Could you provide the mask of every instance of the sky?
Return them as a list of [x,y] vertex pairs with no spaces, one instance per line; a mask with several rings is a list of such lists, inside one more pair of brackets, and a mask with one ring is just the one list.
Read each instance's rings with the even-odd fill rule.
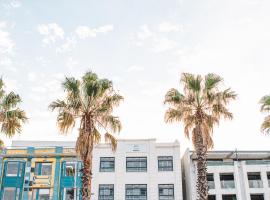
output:
[[[45,0],[26,1],[12,0],[0,0],[0,74],[5,81],[7,90],[12,90],[20,94],[23,100],[21,106],[26,112],[30,120],[23,128],[22,133],[12,138],[18,140],[77,140],[77,129],[68,135],[60,135],[56,125],[56,114],[48,110],[48,104],[64,95],[61,84],[65,77],[73,76],[79,78],[87,71],[92,71],[98,74],[100,78],[107,78],[113,81],[115,89],[126,98],[115,111],[115,115],[119,116],[123,125],[122,131],[117,138],[155,138],[161,142],[180,140],[182,152],[193,145],[184,137],[182,123],[167,124],[163,121],[166,108],[163,104],[165,92],[171,88],[182,89],[179,81],[181,73],[186,72],[198,74],[216,73],[224,78],[224,87],[231,87],[238,95],[237,100],[231,103],[229,108],[234,114],[234,119],[230,121],[222,121],[219,126],[214,129],[215,150],[269,150],[270,136],[264,135],[260,132],[260,126],[265,115],[260,112],[258,103],[261,97],[270,93],[270,0],[264,0],[115,0],[111,1],[107,0]],[[1,133],[0,137],[10,146],[12,140]]]

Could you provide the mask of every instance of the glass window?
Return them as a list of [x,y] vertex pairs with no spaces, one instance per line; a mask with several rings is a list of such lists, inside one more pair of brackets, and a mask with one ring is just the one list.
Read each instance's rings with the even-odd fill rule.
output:
[[66,162],[65,172],[65,176],[75,176],[76,164],[76,162]]
[[160,184],[159,187],[159,200],[174,200],[174,185],[172,184]]
[[250,196],[251,200],[264,200],[264,195],[262,194],[251,194]]
[[48,189],[34,189],[33,192],[32,200],[50,200],[50,190]]
[[37,162],[35,165],[35,175],[51,175],[52,171],[52,163],[44,162]]
[[4,188],[4,190],[3,199],[10,200],[14,200],[15,198],[16,192],[16,188],[14,187],[8,187]]
[[234,194],[230,194],[226,195],[222,195],[222,200],[237,200],[236,195]]
[[115,158],[113,157],[101,157],[100,160],[100,172],[114,172],[115,168]]
[[103,185],[99,185],[99,195],[98,199],[101,200],[113,200],[114,198],[114,185],[112,184],[101,184]]
[[146,172],[147,170],[147,157],[127,157],[126,160],[126,171],[129,172]]
[[75,195],[74,188],[65,188],[64,193],[64,200],[74,200],[75,198],[74,199]]
[[248,175],[248,180],[250,189],[251,188],[263,188],[263,181],[262,183],[260,172],[250,172],[246,175]]
[[216,200],[216,196],[214,195],[208,195],[208,200]]
[[147,200],[147,185],[145,184],[137,185],[127,184],[126,187],[126,200]]
[[215,189],[214,175],[212,173],[210,174],[211,173],[207,174],[208,188],[211,189]]
[[221,189],[222,188],[235,188],[234,178],[234,174],[233,173],[230,173],[226,174],[220,174]]
[[158,171],[173,171],[173,156],[159,156],[158,159]]
[[6,170],[6,176],[18,176],[19,164],[19,162],[9,161],[6,166],[7,167]]

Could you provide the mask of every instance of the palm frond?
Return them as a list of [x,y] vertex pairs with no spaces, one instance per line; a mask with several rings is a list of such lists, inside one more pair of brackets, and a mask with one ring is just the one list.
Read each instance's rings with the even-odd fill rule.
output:
[[8,109],[14,108],[16,106],[21,102],[21,100],[20,96],[14,93],[15,92],[10,92],[10,93],[4,96],[1,104],[3,108],[7,110]]
[[116,151],[117,145],[117,140],[113,135],[109,133],[105,133],[104,138],[105,136],[105,142],[112,144],[111,145],[112,150],[115,151]]
[[164,118],[166,123],[176,122],[180,122],[182,119],[183,114],[182,112],[178,110],[173,108],[169,108],[165,113],[165,118]]
[[57,119],[57,124],[59,128],[59,129],[63,134],[67,133],[74,128],[75,124],[75,122],[74,115],[66,111],[63,111],[59,113]]
[[166,93],[164,103],[164,104],[168,103],[166,104],[176,105],[181,103],[185,98],[186,97],[182,94],[176,89],[173,88],[171,89]]
[[270,110],[270,95],[265,95],[267,96],[263,96],[260,100],[261,108],[261,112],[269,112]]
[[268,134],[270,133],[270,116],[269,116],[265,117],[265,118],[261,126],[261,131]]
[[119,132],[120,132],[122,127],[121,123],[119,119],[119,117],[117,117],[110,115],[106,115],[100,118],[100,123],[105,127],[103,128],[108,129],[114,133]]
[[220,76],[212,73],[210,73],[206,75],[204,79],[205,79],[205,86],[204,86],[207,91],[211,90],[215,88],[217,88],[217,87],[223,80]]

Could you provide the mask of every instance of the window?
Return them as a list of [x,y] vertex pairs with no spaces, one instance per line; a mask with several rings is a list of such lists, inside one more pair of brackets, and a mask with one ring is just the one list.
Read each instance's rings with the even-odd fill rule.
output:
[[75,176],[76,168],[76,162],[65,162],[65,176]]
[[11,161],[12,162],[7,162],[6,176],[18,176],[19,164],[19,162],[15,162]]
[[3,200],[15,200],[19,199],[20,191],[20,189],[15,187],[5,187],[3,191]]
[[37,162],[35,165],[35,175],[51,175],[52,171],[52,163],[42,162]]
[[237,200],[236,195],[233,195],[230,194],[226,195],[222,195],[222,200]]
[[100,160],[100,172],[114,172],[115,168],[115,158],[113,157],[101,157]]
[[216,200],[216,196],[214,195],[208,195],[208,200]]
[[126,171],[129,172],[146,172],[147,170],[147,157],[127,157],[126,160]]
[[171,156],[159,156],[158,159],[158,171],[173,171],[173,157]]
[[74,199],[75,195],[74,188],[65,188],[64,191],[64,198],[62,199],[67,200],[74,200],[75,198]]
[[129,184],[127,185],[126,186],[126,200],[147,200],[147,186],[146,184],[136,185]]
[[215,189],[214,175],[212,174],[207,174],[208,188],[211,189]]
[[250,196],[251,200],[264,200],[264,195],[262,194],[251,194]]
[[228,173],[230,174],[220,174],[221,189],[222,188],[235,188],[234,178],[234,174],[232,173]]
[[98,199],[101,200],[113,200],[114,198],[114,185],[112,184],[102,184],[104,185],[99,185],[99,195]]
[[32,200],[50,200],[50,190],[48,189],[34,189],[33,192]]
[[263,188],[263,181],[262,183],[260,172],[250,172],[248,173],[248,177],[249,187],[252,188]]
[[160,184],[159,187],[159,200],[174,200],[174,185],[172,184]]

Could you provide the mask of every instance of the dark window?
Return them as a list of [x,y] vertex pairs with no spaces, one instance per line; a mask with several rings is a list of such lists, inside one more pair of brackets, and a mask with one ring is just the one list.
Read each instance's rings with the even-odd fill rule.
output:
[[211,189],[215,189],[214,176],[215,175],[208,173],[210,174],[207,174],[208,188]]
[[263,181],[262,183],[260,172],[250,172],[248,173],[248,177],[249,187],[252,188],[263,188]]
[[214,195],[208,195],[208,200],[216,200],[216,196]]
[[160,184],[159,187],[159,200],[174,200],[174,185],[172,184]]
[[64,192],[65,190],[65,193],[64,200],[74,200],[75,198],[75,193],[74,188],[65,188]]
[[251,200],[264,200],[264,195],[262,194],[251,194],[250,196]]
[[65,176],[75,176],[76,168],[76,164],[78,163],[74,162],[65,162]]
[[173,171],[173,157],[171,156],[159,156],[158,159],[158,171]]
[[112,184],[101,184],[103,185],[99,185],[99,195],[98,199],[101,200],[113,200],[114,198],[114,185]]
[[269,188],[270,186],[270,172],[267,172],[268,185]]
[[229,195],[222,195],[222,200],[237,200],[236,195],[232,195],[228,194]]
[[230,173],[226,174],[220,174],[221,189],[222,188],[235,188],[234,178],[234,174],[233,173]]
[[146,172],[147,170],[147,157],[127,157],[126,160],[126,171],[129,172]]
[[129,200],[147,200],[147,185],[145,184],[135,185],[129,184],[127,185],[126,186],[126,198],[124,199]]
[[101,157],[100,160],[100,172],[114,172],[115,168],[115,158],[113,157]]
[[51,175],[52,171],[52,163],[46,162],[36,162],[35,167],[35,175]]

